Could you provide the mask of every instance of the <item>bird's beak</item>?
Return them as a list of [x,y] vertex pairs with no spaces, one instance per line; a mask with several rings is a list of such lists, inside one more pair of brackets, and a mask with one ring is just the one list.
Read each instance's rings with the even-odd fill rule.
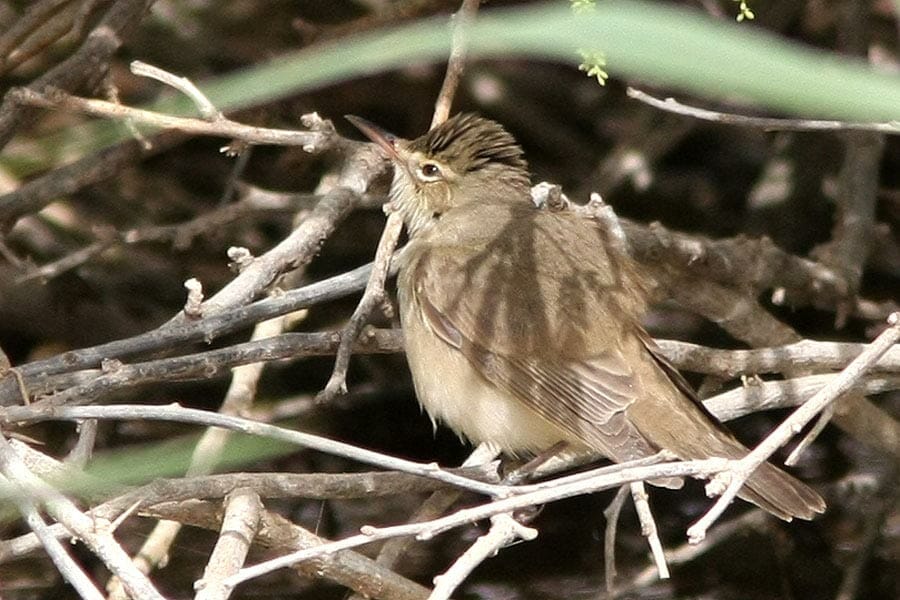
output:
[[402,162],[398,152],[397,141],[400,139],[395,135],[388,132],[380,127],[369,121],[360,117],[352,115],[345,115],[345,118],[373,142],[382,148],[387,154],[390,159],[397,162]]

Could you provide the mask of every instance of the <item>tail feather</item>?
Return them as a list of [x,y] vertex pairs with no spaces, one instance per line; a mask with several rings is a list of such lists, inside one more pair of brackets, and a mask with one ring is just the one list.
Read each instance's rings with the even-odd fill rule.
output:
[[769,463],[763,463],[753,474],[737,495],[785,521],[791,521],[793,517],[809,520],[824,512],[826,505],[821,496],[811,488],[792,476]]

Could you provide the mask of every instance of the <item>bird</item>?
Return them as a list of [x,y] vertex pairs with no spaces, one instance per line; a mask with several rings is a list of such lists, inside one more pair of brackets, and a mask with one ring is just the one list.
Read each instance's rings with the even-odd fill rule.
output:
[[[569,210],[553,211],[537,207],[531,199],[531,177],[522,147],[499,123],[471,113],[458,114],[413,140],[403,139],[362,118],[347,115],[348,120],[383,150],[394,167],[388,202],[401,215],[409,238],[400,260],[397,285],[400,324],[417,398],[434,423],[442,423],[470,442],[486,444],[511,456],[535,455],[561,444],[577,452],[598,452],[616,463],[640,459],[667,450],[682,460],[744,457],[749,451],[705,409],[691,387],[663,355],[640,321],[648,309],[649,281],[636,262],[600,223]],[[813,518],[826,508],[818,492],[767,461],[752,474],[737,495],[784,520]],[[652,480],[653,485],[680,488],[681,479]]]

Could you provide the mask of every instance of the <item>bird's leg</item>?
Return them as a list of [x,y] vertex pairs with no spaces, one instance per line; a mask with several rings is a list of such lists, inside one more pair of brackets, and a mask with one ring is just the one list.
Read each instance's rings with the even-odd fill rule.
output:
[[514,469],[504,476],[503,482],[508,485],[520,483],[529,479],[534,476],[536,472],[550,460],[561,455],[561,454],[570,447],[567,441],[560,441],[540,453],[524,464]]

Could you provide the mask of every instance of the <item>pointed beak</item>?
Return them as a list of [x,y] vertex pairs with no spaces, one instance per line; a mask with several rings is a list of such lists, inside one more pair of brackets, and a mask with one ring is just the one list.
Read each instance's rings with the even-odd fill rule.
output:
[[400,138],[367,120],[357,116],[351,115],[345,115],[345,118],[373,142],[382,148],[387,154],[390,159],[395,161],[400,162],[400,157],[396,143]]

